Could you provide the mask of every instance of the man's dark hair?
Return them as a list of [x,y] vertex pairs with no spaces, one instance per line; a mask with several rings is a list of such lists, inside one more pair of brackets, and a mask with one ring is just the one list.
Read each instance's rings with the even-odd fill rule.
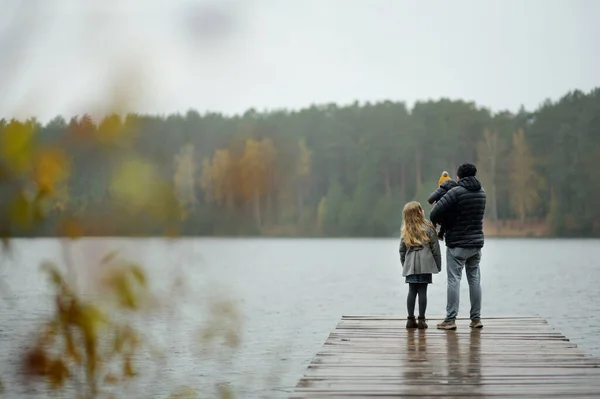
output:
[[468,163],[467,163],[460,165],[457,171],[457,175],[459,179],[465,178],[467,177],[476,176],[477,170],[476,166],[472,164]]

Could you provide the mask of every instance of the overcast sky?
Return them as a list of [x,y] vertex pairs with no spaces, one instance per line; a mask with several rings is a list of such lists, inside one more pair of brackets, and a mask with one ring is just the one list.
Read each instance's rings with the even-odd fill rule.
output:
[[4,0],[0,2],[0,117],[36,115],[40,120],[101,110],[107,99],[107,88],[115,81],[133,81],[139,89],[131,110],[150,113],[184,112],[190,108],[236,114],[252,107],[260,110],[278,108],[301,108],[314,103],[391,100],[404,100],[410,105],[417,100],[445,97],[467,99],[495,109],[517,110],[521,104],[533,109],[546,98],[556,99],[573,88],[587,91],[600,84],[600,0],[262,0]]

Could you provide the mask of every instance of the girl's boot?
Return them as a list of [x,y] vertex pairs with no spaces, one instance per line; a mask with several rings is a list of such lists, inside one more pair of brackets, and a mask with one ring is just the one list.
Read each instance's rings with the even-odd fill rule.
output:
[[417,328],[418,326],[418,324],[414,316],[409,316],[407,319],[406,328],[409,329]]
[[427,323],[426,322],[424,317],[420,317],[420,315],[417,322],[417,328],[420,329],[427,329],[428,327]]

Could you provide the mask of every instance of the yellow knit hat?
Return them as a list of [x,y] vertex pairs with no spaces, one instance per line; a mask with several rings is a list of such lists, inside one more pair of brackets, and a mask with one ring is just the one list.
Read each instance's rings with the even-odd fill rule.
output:
[[451,179],[447,171],[444,171],[441,176],[438,182],[438,186],[441,186],[442,183],[448,180],[452,180]]

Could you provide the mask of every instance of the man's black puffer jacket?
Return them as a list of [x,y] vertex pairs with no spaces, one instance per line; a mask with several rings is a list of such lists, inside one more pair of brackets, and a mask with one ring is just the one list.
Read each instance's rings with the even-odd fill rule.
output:
[[482,248],[484,244],[483,220],[486,204],[486,193],[477,177],[470,176],[459,180],[458,185],[447,192],[435,205],[431,211],[430,216],[431,223],[440,224],[446,219],[451,219],[452,223],[448,225],[445,234],[445,242],[447,247],[474,248]]

